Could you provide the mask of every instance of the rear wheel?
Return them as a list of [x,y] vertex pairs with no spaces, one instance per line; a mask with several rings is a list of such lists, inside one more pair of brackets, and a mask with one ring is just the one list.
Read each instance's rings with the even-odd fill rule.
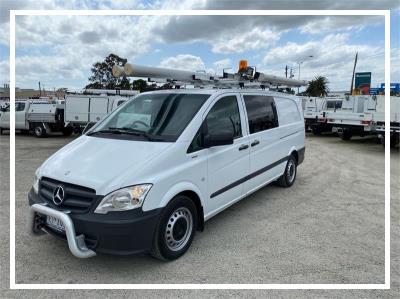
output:
[[70,126],[66,126],[68,127],[64,127],[61,131],[64,136],[70,136],[73,132],[73,128]]
[[322,132],[321,127],[317,126],[313,126],[312,129],[313,134],[316,135],[321,135]]
[[340,138],[343,140],[350,140],[352,136],[352,131],[349,129],[343,129],[341,133],[339,133]]
[[197,225],[197,213],[196,208],[193,202],[188,196],[178,195],[165,207],[155,232],[151,254],[155,257],[162,260],[173,260],[178,258],[186,252],[190,246],[196,231]]
[[290,156],[287,162],[284,173],[278,180],[278,184],[283,187],[291,187],[294,183],[296,178],[297,172],[297,161],[293,155],[290,155]]
[[1,128],[0,129],[0,135],[3,135],[3,130],[5,129]]
[[394,132],[391,136],[390,144],[391,148],[395,148],[395,147],[399,146],[400,142],[400,133],[398,132]]
[[46,131],[43,125],[44,124],[35,124],[33,131],[34,131],[34,135],[39,138],[45,137],[46,135]]

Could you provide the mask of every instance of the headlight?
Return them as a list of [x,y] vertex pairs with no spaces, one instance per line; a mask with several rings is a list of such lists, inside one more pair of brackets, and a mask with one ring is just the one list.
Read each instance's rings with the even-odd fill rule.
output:
[[98,206],[94,212],[102,214],[106,214],[110,211],[122,211],[131,210],[142,206],[144,200],[146,196],[152,185],[150,184],[144,184],[140,185],[137,185],[117,190],[105,196]]
[[35,175],[34,179],[33,184],[32,186],[35,193],[38,194],[39,184],[39,179],[37,175]]

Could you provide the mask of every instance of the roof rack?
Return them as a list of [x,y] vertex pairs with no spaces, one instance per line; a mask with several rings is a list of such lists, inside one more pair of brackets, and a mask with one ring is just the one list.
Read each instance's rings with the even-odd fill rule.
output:
[[127,63],[122,67],[117,65],[113,65],[112,72],[115,77],[129,77],[148,78],[148,82],[163,83],[168,83],[178,88],[182,86],[189,85],[199,88],[259,88],[263,89],[268,88],[288,88],[304,86],[308,86],[308,81],[275,76],[256,71],[256,67],[248,66],[246,60],[240,60],[238,72],[233,74],[224,72],[222,77],[204,72],[196,72],[147,66],[137,65]]

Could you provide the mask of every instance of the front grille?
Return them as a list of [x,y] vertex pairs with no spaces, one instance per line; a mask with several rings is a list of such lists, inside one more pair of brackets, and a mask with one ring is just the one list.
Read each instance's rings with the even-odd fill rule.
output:
[[[81,186],[58,181],[50,178],[43,177],[39,183],[39,193],[40,197],[52,207],[65,209],[77,213],[84,213],[88,211],[96,197],[96,193],[94,189],[89,188]],[[60,186],[64,189],[64,199],[62,203],[58,206],[54,204],[53,200],[53,196],[55,189]]]

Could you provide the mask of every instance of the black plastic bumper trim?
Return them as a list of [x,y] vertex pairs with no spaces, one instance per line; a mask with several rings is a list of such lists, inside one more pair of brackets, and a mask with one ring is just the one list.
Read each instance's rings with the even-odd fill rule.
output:
[[[146,253],[151,250],[154,233],[162,210],[162,208],[146,211],[142,211],[142,209],[137,209],[121,212],[110,212],[106,214],[96,214],[92,212],[83,213],[68,213],[74,224],[76,233],[85,235],[85,239],[88,247],[97,253],[103,253],[117,255],[125,255]],[[29,205],[45,202],[38,195],[31,190],[28,195]],[[55,231],[48,227],[45,227],[45,231],[52,235],[66,240],[65,235]]]

